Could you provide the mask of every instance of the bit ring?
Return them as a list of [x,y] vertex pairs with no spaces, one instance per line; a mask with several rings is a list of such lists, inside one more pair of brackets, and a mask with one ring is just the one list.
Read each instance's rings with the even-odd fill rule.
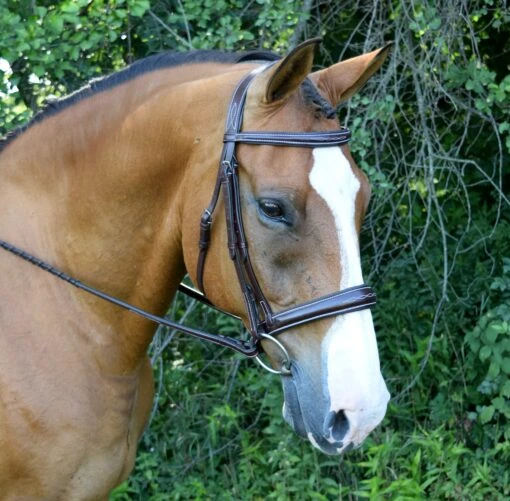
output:
[[271,341],[278,346],[283,354],[285,359],[282,365],[281,371],[274,369],[267,364],[257,355],[255,359],[264,369],[273,374],[279,375],[283,375],[287,376],[291,375],[291,360],[287,350],[276,338],[265,333],[261,333],[260,337],[269,341]]

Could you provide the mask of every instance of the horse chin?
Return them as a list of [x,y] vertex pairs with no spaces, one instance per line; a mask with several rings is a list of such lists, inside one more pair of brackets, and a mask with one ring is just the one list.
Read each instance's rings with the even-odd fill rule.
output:
[[303,381],[304,374],[293,365],[293,376],[282,378],[284,394],[283,416],[285,420],[293,429],[297,434],[303,438],[308,439],[311,444],[322,452],[329,455],[337,455],[347,451],[353,448],[354,444],[350,442],[345,443],[340,440],[334,440],[330,435],[327,439],[323,433],[324,423],[324,413],[322,412],[321,397],[316,395],[312,389],[312,385]]

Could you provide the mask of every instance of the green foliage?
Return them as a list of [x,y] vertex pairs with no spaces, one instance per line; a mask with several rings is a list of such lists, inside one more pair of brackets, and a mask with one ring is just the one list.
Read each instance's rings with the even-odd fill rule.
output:
[[244,50],[261,46],[268,49],[286,47],[299,17],[299,1],[291,0],[276,5],[266,0],[259,0],[247,4],[244,0],[187,0],[177,1],[167,0],[154,3],[153,8],[150,12],[150,21],[139,31],[143,40],[151,48],[173,47],[179,50],[216,48],[226,50]]
[[[370,176],[374,196],[362,237],[365,278],[377,288],[379,305],[374,312],[382,364],[393,398],[387,417],[362,448],[339,458],[324,457],[298,438],[282,421],[280,384],[251,363],[214,347],[187,340],[165,330],[158,332],[151,348],[157,395],[150,425],[142,439],[133,475],[112,494],[111,500],[224,499],[393,499],[508,499],[510,495],[510,408],[510,238],[508,183],[510,172],[510,13],[501,3],[491,0],[352,3],[289,0],[285,2],[226,0],[40,0],[36,2],[5,0],[0,5],[0,135],[23,123],[47,100],[71,92],[92,78],[115,70],[134,60],[166,49],[219,48],[229,50],[270,49],[284,51],[301,39],[321,34],[325,41],[316,61],[319,66],[395,41],[393,52],[384,68],[341,111],[341,120],[353,130],[352,152],[361,168]],[[191,324],[229,335],[241,335],[239,324],[179,297],[170,312]]]
[[49,98],[67,93],[92,78],[119,68],[125,65],[125,32],[129,18],[142,15],[149,0],[135,1],[117,0],[113,9],[110,1],[69,0],[58,2],[20,3],[8,0],[0,5],[0,32],[7,35],[0,38],[0,57],[11,66],[7,71],[3,70],[3,78],[0,84],[0,96],[8,96],[15,108],[15,113],[2,107],[0,113],[0,134],[28,119],[29,112],[37,109]]
[[466,335],[465,341],[469,351],[466,361],[469,369],[467,376],[471,391],[471,400],[476,406],[476,412],[472,412],[472,419],[477,419],[480,425],[492,424],[492,439],[496,441],[501,440],[510,440],[510,259],[505,258],[503,268],[503,276],[495,278],[491,285],[491,290],[496,291],[500,297],[499,304],[480,317],[474,329]]

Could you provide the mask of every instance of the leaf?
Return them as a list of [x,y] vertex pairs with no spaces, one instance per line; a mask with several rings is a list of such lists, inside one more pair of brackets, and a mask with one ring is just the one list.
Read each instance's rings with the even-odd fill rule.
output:
[[482,362],[486,361],[491,355],[492,351],[492,347],[486,345],[481,348],[479,353],[479,357]]
[[496,398],[492,400],[493,405],[495,409],[502,412],[505,410],[508,405],[506,401],[503,397],[496,397]]
[[510,398],[510,380],[507,380],[503,385],[500,393],[505,397]]
[[441,24],[441,19],[439,18],[434,18],[429,24],[429,28],[432,30],[437,30],[440,28]]
[[510,375],[510,357],[504,357],[501,363],[501,368],[504,373],[508,375]]
[[489,367],[488,374],[487,374],[489,378],[494,379],[499,375],[500,371],[500,366],[496,361],[492,361]]
[[481,423],[484,424],[488,423],[492,418],[494,414],[495,410],[494,406],[490,405],[491,406],[485,406],[479,414],[479,418]]
[[508,130],[510,130],[510,123],[508,122],[501,122],[498,127],[499,131],[502,134]]
[[53,14],[46,17],[45,22],[47,23],[48,27],[53,33],[54,34],[60,34],[63,30],[64,25],[63,18],[55,14]]
[[130,14],[134,17],[142,17],[145,13],[150,7],[150,3],[149,0],[136,0],[130,4]]
[[489,344],[493,344],[496,340],[499,333],[503,331],[502,326],[495,322],[492,322],[487,328],[484,333],[485,335],[486,340]]

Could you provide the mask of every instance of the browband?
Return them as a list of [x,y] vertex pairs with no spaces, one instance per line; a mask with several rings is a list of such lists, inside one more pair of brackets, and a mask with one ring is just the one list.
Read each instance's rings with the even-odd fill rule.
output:
[[290,146],[311,148],[337,146],[347,144],[351,137],[351,131],[345,127],[340,129],[332,131],[318,132],[251,132],[225,133],[224,138],[225,144],[230,142],[257,145]]

